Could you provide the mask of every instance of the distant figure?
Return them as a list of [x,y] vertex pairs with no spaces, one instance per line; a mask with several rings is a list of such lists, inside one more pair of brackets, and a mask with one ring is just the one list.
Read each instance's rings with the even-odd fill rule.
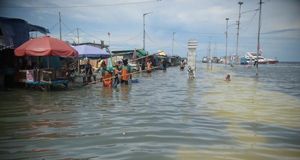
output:
[[120,82],[119,81],[118,74],[119,74],[117,69],[115,69],[115,77],[113,87],[117,87],[117,86]]
[[145,62],[142,62],[141,69],[141,70],[145,70]]
[[88,60],[86,66],[85,67],[85,71],[87,78],[87,82],[91,82],[91,77],[93,73],[91,63],[90,65],[90,60]]
[[225,81],[231,81],[229,73],[225,78]]
[[100,74],[103,78],[103,87],[111,87],[113,82],[112,78],[112,74],[114,70],[114,68],[108,67],[107,66],[104,61],[103,63],[102,61],[101,68],[102,66],[100,73]]
[[182,60],[180,65],[180,69],[183,70],[184,70],[185,65],[184,64],[184,60]]
[[255,67],[257,64],[257,60],[255,60],[254,65]]
[[94,73],[96,73],[100,72],[102,62],[104,61],[100,58],[97,62],[97,66],[92,69],[94,69]]
[[121,71],[121,84],[125,83],[127,86],[128,84],[129,79],[132,79],[132,75],[129,73],[133,72],[131,71],[131,67],[128,63],[128,59],[127,58],[123,58],[123,64],[119,66],[118,64],[116,67],[117,69]]
[[148,59],[147,66],[147,73],[151,74],[149,73],[151,73],[151,68],[152,62],[149,60]]
[[163,65],[163,70],[166,70],[167,66],[167,62],[164,58]]

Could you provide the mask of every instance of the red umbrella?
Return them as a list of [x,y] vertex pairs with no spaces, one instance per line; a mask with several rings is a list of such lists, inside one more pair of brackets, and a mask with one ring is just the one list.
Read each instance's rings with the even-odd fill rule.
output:
[[[41,38],[36,38],[28,41],[23,44],[17,48],[16,48],[14,52],[16,56],[26,56],[24,55],[31,56],[55,56],[66,57],[70,56],[74,57],[78,57],[78,52],[68,44],[63,41],[60,40],[55,38],[50,38],[52,37],[45,35],[47,36],[45,36]],[[48,65],[49,67],[49,62]]]

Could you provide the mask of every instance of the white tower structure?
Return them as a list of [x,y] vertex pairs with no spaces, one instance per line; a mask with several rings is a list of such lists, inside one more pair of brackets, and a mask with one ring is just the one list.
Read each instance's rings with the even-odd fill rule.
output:
[[196,54],[197,44],[197,40],[189,40],[188,43],[188,47],[187,64],[187,70],[188,78],[195,78],[196,76],[195,77],[196,69]]

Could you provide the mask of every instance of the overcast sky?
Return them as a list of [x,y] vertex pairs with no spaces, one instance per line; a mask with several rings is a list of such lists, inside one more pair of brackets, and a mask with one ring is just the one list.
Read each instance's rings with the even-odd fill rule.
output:
[[[80,43],[87,42],[93,42],[100,43],[100,40],[104,40],[105,44],[109,44],[108,31],[110,35],[111,50],[124,50],[137,48],[143,48],[143,13],[154,12],[145,16],[146,32],[146,50],[151,53],[156,50],[162,50],[171,56],[172,52],[172,36],[175,31],[174,40],[173,54],[186,57],[187,49],[187,43],[189,39],[194,39],[198,41],[197,56],[198,61],[207,55],[207,50],[209,42],[211,42],[211,53],[218,57],[225,56],[226,40],[225,34],[226,28],[226,22],[225,18],[229,18],[228,41],[228,55],[232,55],[236,52],[237,32],[237,25],[235,25],[239,15],[239,7],[238,0],[129,0],[50,0],[0,0],[0,16],[12,18],[18,18],[23,19],[32,24],[41,26],[50,30],[50,37],[59,38],[59,12],[61,13],[62,27],[62,39],[66,41],[77,42],[77,28],[79,28],[79,39]],[[300,0],[264,0],[262,7],[261,44],[262,54],[268,58],[277,58],[282,61],[300,61]],[[258,24],[259,12],[254,10],[259,8],[259,0],[243,0],[244,4],[241,7],[241,20],[239,42],[239,55],[243,55],[248,51],[256,52],[258,29]],[[41,33],[37,36],[43,36]]]

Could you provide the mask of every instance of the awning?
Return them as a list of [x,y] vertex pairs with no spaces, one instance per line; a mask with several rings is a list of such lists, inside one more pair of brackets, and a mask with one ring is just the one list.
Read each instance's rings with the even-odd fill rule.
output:
[[22,19],[12,18],[0,17],[0,28],[2,32],[2,40],[5,46],[9,46],[14,49],[18,47],[24,43],[29,40],[29,32],[32,31],[38,31],[45,34],[50,32],[46,29],[42,27],[34,25],[29,24],[28,22]]
[[30,31],[38,31],[43,34],[51,33],[49,31],[49,30],[43,27],[35,25],[29,24],[28,23]]

